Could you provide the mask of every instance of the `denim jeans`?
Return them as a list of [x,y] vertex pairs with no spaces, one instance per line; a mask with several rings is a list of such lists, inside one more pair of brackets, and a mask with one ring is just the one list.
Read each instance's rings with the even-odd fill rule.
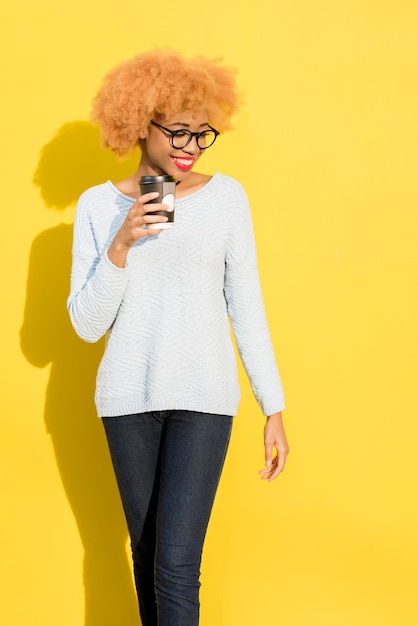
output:
[[231,433],[232,416],[173,410],[137,414],[103,419],[105,430],[130,534],[136,587],[143,626],[197,626],[199,622],[200,565],[204,540]]

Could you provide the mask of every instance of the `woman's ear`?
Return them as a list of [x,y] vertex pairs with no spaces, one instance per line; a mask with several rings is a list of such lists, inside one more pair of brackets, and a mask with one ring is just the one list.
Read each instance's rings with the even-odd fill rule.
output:
[[140,143],[142,139],[143,140],[147,139],[149,132],[149,126],[147,126],[143,129],[144,130],[140,129],[138,137]]

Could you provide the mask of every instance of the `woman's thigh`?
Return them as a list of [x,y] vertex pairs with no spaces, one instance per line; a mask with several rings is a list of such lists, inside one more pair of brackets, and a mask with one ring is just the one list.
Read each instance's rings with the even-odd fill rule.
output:
[[164,421],[159,414],[149,413],[142,413],[111,418],[103,418],[103,422],[113,465],[130,534],[132,546],[135,547],[141,539],[145,521],[148,515],[151,501],[155,499],[153,495],[157,487],[160,457],[161,436],[163,431]]
[[194,552],[201,549],[223,466],[230,438],[233,417],[229,416],[208,414],[188,411],[173,411],[166,420],[161,450],[160,482],[158,512],[158,536],[157,545],[162,546],[187,546]]

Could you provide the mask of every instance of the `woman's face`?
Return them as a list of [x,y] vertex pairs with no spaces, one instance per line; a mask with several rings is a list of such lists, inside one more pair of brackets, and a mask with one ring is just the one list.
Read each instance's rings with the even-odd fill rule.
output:
[[[196,142],[196,137],[192,138],[188,145],[180,149],[172,147],[170,141],[171,137],[169,133],[159,127],[150,124],[146,137],[141,140],[141,147],[142,153],[140,169],[142,175],[158,175],[165,174],[172,175],[177,181],[182,181],[187,178],[202,153]],[[185,129],[194,132],[200,132],[209,128],[206,109],[197,113],[181,112],[169,119],[165,118],[156,118],[154,121],[172,131]]]

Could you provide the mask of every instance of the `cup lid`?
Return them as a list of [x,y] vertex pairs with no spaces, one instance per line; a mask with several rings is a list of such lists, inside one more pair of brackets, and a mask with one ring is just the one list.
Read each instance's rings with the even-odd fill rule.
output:
[[143,176],[139,179],[139,183],[141,184],[145,183],[146,184],[153,183],[176,182],[176,180],[173,176],[169,175],[161,175],[157,176]]

